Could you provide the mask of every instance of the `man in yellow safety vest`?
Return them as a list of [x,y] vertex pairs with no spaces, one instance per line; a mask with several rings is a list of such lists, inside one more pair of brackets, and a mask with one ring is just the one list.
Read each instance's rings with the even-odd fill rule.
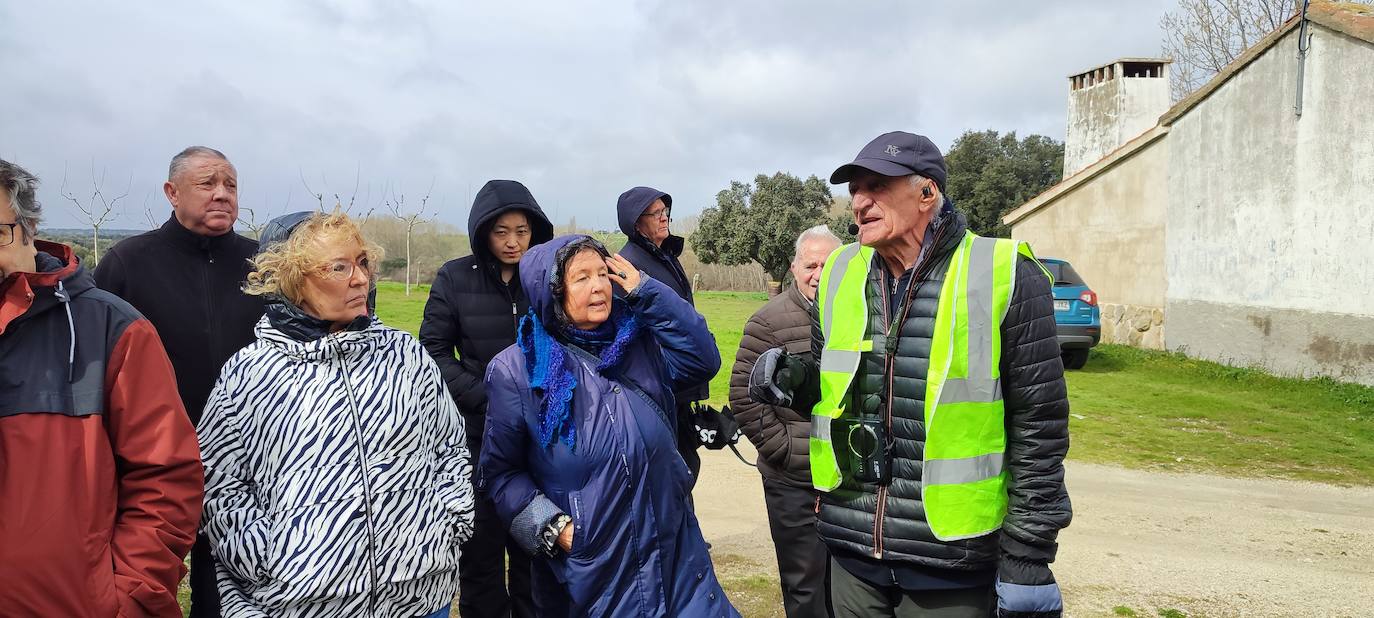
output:
[[824,266],[815,304],[812,341],[815,363],[774,348],[760,356],[750,375],[750,395],[757,400],[811,413],[810,459],[813,483],[821,493],[817,530],[831,551],[831,601],[838,616],[988,616],[996,603],[999,615],[1021,617],[1060,616],[1063,602],[1048,564],[1055,558],[1057,534],[1072,518],[1061,464],[1068,448],[1068,409],[1049,278],[1024,242],[976,236],[945,194],[946,166],[939,149],[925,136],[896,131],[879,136],[831,175],[832,184],[848,183],[858,241],[832,252]]

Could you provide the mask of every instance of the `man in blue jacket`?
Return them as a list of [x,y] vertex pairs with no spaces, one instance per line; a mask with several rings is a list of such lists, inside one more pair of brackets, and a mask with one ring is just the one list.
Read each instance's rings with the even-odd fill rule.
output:
[[[683,299],[694,305],[692,287],[678,259],[685,245],[684,238],[670,233],[672,198],[669,194],[650,187],[638,186],[622,193],[618,201],[618,218],[620,227],[629,239],[619,253],[637,268],[656,280],[666,284]],[[691,421],[691,403],[707,399],[709,395],[709,382],[704,382],[683,389],[675,393],[678,450],[692,473],[694,483],[699,476],[701,460],[697,450],[699,446]]]

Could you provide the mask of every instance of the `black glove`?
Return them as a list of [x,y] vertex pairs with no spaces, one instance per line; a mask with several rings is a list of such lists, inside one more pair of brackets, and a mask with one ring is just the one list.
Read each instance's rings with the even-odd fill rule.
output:
[[1031,561],[1004,554],[999,562],[996,590],[998,598],[998,617],[1003,618],[1060,618],[1062,614],[1062,598],[1059,588],[1047,563]]
[[773,348],[760,355],[751,371],[749,382],[749,395],[754,401],[771,405],[786,406],[790,405],[796,390],[804,383],[806,368],[802,361],[788,354],[781,348]]

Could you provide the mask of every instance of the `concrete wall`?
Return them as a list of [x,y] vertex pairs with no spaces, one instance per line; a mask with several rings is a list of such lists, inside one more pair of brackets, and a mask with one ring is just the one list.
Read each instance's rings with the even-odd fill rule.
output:
[[1150,78],[1120,77],[1121,63],[1114,65],[1117,77],[1086,87],[1070,91],[1065,145],[1064,178],[1098,161],[1128,141],[1155,126],[1160,115],[1169,108],[1170,102],[1167,77]]
[[1069,189],[1012,225],[1012,237],[1028,241],[1038,256],[1066,259],[1099,296],[1103,318],[1103,336],[1106,341],[1155,348],[1164,347],[1165,260],[1164,248],[1167,189],[1165,182],[1169,159],[1167,135],[1116,161],[1096,176]]
[[1290,33],[1173,123],[1166,141],[1169,149],[1166,313],[1169,323],[1168,346],[1191,355],[1297,375],[1327,375],[1374,385],[1374,116],[1369,106],[1374,97],[1374,45],[1315,25],[1306,67],[1303,116],[1294,116],[1297,30]]

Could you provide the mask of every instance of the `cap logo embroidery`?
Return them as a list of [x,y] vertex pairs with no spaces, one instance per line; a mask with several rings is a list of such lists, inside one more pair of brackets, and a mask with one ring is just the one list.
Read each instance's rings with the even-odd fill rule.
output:
[[885,150],[885,153],[890,156],[897,156],[901,151],[896,146],[892,145],[888,145]]

